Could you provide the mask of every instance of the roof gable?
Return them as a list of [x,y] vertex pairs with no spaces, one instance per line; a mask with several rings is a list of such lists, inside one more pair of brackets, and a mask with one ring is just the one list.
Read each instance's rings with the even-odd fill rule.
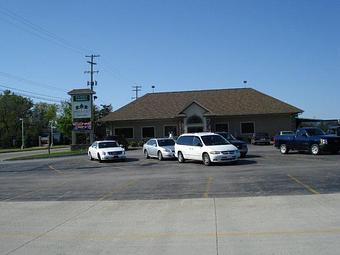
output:
[[185,114],[185,111],[192,107],[193,105],[197,105],[197,106],[205,111],[205,113],[210,113],[211,111],[209,110],[201,104],[195,100],[191,102],[182,109],[184,110],[181,110],[178,114],[178,115]]

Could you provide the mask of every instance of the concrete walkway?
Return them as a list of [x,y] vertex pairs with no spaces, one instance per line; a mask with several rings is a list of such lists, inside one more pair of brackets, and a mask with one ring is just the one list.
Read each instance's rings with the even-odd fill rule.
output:
[[141,254],[146,255],[187,254],[262,254],[339,254],[340,246],[340,194],[328,195],[283,196],[273,197],[236,198],[168,200],[107,201],[103,198],[97,201],[81,202],[0,202],[0,254]]

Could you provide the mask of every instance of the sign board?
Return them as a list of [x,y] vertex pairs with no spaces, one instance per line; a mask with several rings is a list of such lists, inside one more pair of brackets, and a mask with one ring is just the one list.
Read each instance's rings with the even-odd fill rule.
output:
[[87,118],[91,118],[91,101],[73,101],[72,105],[73,119]]
[[91,122],[73,122],[73,131],[84,131],[91,130]]
[[77,94],[79,95],[74,95],[73,97],[73,101],[77,102],[78,100],[78,102],[81,101],[90,101],[90,95],[84,94],[86,95],[82,94]]

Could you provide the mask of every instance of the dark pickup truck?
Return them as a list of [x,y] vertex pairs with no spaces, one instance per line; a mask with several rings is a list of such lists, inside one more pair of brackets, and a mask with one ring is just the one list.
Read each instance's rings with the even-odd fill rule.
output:
[[274,137],[274,141],[275,147],[279,148],[282,154],[287,154],[290,150],[301,151],[308,151],[315,155],[319,155],[322,151],[326,152],[330,152],[334,154],[338,153],[340,149],[340,137],[332,135],[326,135],[321,129],[317,128],[309,127],[311,128],[301,128],[297,130],[295,135],[279,135]]

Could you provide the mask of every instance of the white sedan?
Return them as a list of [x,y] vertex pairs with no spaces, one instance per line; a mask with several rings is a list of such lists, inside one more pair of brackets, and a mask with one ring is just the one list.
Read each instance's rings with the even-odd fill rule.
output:
[[174,147],[175,143],[173,139],[169,138],[153,138],[148,141],[143,145],[143,149],[144,157],[147,158],[153,157],[158,158],[160,161],[164,158],[174,158],[174,151],[175,153]]
[[125,149],[120,146],[116,141],[110,140],[106,140],[102,141],[97,141],[95,142],[89,147],[88,152],[88,157],[92,160],[97,159],[100,163],[104,160],[125,160],[126,156]]

